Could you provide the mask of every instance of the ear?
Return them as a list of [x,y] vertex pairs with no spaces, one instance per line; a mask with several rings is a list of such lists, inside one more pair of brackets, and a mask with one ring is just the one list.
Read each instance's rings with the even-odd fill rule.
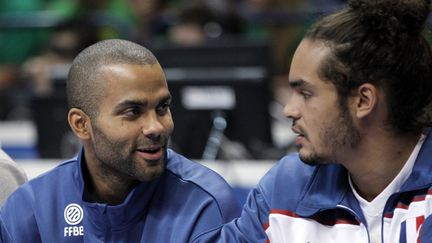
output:
[[73,108],[69,110],[68,117],[68,121],[71,128],[74,133],[82,140],[86,140],[90,139],[91,135],[90,132],[91,128],[90,119],[86,113],[80,109],[76,108]]
[[357,88],[357,94],[355,100],[356,110],[356,114],[357,118],[361,119],[371,114],[376,107],[377,106],[378,96],[378,90],[375,85],[374,85],[370,83],[365,83],[363,84]]

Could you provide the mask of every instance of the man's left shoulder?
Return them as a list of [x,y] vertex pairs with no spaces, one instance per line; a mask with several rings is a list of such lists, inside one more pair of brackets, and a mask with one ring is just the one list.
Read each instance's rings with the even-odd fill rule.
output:
[[167,172],[174,176],[185,185],[191,188],[195,191],[200,191],[216,202],[222,207],[239,207],[239,200],[235,195],[231,187],[223,177],[211,169],[197,162],[192,161],[177,153],[169,149],[168,153],[169,153],[167,165]]
[[230,188],[229,184],[225,180],[224,178],[217,173],[211,169],[197,162],[192,161],[181,155],[169,149],[168,153],[169,153],[167,165],[167,170],[176,176],[183,181],[192,183],[206,190],[216,189],[221,188]]

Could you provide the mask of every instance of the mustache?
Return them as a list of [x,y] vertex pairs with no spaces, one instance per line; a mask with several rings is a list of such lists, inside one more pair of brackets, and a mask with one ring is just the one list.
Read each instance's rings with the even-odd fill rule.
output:
[[138,148],[157,147],[166,148],[168,145],[169,138],[168,136],[158,135],[160,136],[155,136],[143,138],[138,140],[134,143],[132,147],[134,148]]
[[296,125],[295,121],[293,121],[291,130],[295,133],[303,136],[306,138],[307,138],[307,133],[300,127]]

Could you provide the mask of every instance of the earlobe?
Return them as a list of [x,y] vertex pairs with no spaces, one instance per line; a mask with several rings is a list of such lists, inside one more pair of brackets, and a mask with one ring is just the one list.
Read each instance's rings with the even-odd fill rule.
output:
[[68,121],[70,126],[72,130],[81,140],[85,140],[90,138],[90,125],[89,123],[90,121],[88,117],[85,113],[85,112],[80,109],[76,108],[73,108],[69,110],[68,117]]
[[356,114],[359,119],[366,117],[372,113],[375,108],[377,104],[378,95],[378,91],[377,89],[373,84],[369,83],[365,83],[358,87],[357,89],[356,106],[356,110],[357,110]]

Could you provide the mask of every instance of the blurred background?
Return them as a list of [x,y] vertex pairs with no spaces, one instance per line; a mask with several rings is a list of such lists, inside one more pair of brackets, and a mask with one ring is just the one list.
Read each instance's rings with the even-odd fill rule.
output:
[[308,26],[320,15],[337,9],[345,2],[340,0],[17,0],[0,0],[0,145],[13,159],[31,161],[72,157],[80,147],[79,142],[71,132],[66,121],[67,108],[65,93],[65,81],[71,61],[85,47],[100,40],[111,38],[128,39],[143,45],[152,50],[165,70],[169,86],[174,99],[172,113],[176,128],[170,142],[172,148],[190,158],[202,161],[275,161],[295,148],[289,120],[282,115],[282,106],[284,98],[284,83],[287,79],[292,54]]

